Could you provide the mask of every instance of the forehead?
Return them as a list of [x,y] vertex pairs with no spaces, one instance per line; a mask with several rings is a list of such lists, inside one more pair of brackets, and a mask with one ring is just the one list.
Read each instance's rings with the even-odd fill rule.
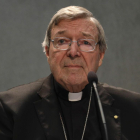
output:
[[92,38],[97,38],[98,32],[97,28],[95,24],[92,20],[88,19],[77,19],[73,20],[62,20],[57,24],[59,25],[56,25],[52,28],[51,35],[52,38],[55,37],[63,35],[67,35],[71,36],[69,35],[78,36],[84,36]]

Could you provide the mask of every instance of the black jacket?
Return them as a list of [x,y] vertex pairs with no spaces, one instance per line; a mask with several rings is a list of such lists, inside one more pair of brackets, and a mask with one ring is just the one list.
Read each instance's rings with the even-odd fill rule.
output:
[[[4,92],[0,92],[0,140],[65,140],[63,130],[59,116],[59,106],[56,95],[54,89],[53,81],[53,77],[51,74],[49,77],[37,81],[32,83],[16,87]],[[109,140],[140,140],[140,94],[132,92],[119,88],[111,87],[105,84],[98,84],[97,86],[103,107],[107,124]],[[113,118],[116,114],[119,118]]]

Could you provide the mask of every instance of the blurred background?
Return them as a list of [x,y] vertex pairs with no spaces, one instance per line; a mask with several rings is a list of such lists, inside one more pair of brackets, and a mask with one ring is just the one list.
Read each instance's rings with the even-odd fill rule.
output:
[[47,59],[43,51],[41,44],[43,41],[48,24],[52,16],[61,8],[72,5],[81,6],[86,8],[93,13],[93,14],[100,22],[104,28],[107,40],[108,48],[104,59],[103,64],[99,69],[98,74],[99,81],[103,83],[107,83],[111,85],[128,89],[133,91],[140,92],[140,27],[140,0],[78,0],[60,0],[62,1],[54,0],[37,0],[39,1],[31,0],[1,0],[0,5],[0,91],[3,91],[13,87],[35,81],[36,80],[48,76],[50,72],[49,66],[47,62]]

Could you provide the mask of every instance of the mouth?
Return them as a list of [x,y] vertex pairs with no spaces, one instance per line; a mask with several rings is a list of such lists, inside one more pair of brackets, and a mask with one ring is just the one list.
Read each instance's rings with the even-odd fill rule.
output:
[[76,65],[68,65],[64,67],[71,68],[82,68],[82,66]]

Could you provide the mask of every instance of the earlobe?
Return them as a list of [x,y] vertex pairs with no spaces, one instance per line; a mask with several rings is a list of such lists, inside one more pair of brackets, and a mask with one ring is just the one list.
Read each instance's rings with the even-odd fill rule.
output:
[[99,62],[99,66],[103,65],[102,64],[102,63],[104,56],[105,53],[103,52],[100,53],[100,57],[99,60],[100,58]]
[[49,58],[49,47],[47,46],[45,46],[45,49],[46,57]]

